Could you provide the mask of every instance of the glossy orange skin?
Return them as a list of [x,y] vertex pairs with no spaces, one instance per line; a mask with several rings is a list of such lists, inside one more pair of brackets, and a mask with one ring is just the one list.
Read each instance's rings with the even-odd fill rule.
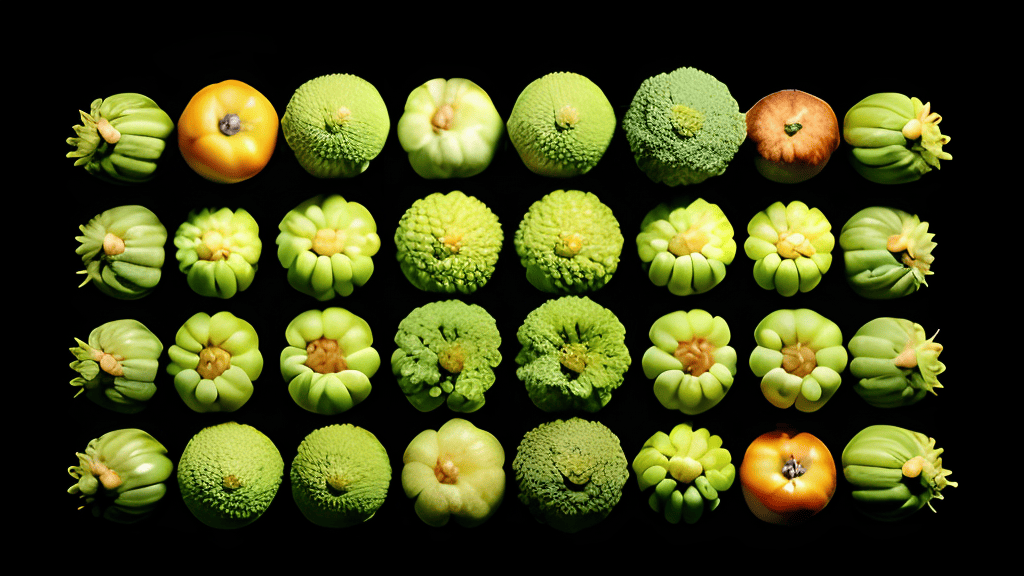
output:
[[[276,146],[279,122],[278,115],[269,100],[253,87],[236,80],[227,80],[206,87],[193,96],[180,117],[177,128],[180,151],[190,167],[206,179],[220,183],[236,183],[255,176],[267,165]],[[218,123],[228,114],[236,114],[241,121],[242,130],[230,136],[221,133]]]
[[[785,431],[774,431],[760,436],[748,447],[739,470],[739,475],[744,496],[752,512],[760,519],[771,523],[789,525],[802,522],[824,509],[834,495],[837,485],[837,471],[833,457],[822,441],[807,432],[793,435]],[[792,457],[807,471],[791,480],[782,471],[784,466]]]

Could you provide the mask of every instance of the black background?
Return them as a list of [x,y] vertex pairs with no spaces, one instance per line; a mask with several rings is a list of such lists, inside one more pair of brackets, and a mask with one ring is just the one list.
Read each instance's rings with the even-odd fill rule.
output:
[[[71,525],[95,538],[126,539],[138,531],[170,541],[216,538],[219,547],[259,546],[299,537],[311,547],[343,539],[347,549],[398,540],[430,547],[452,542],[506,554],[523,538],[555,551],[589,547],[633,555],[644,546],[656,553],[656,542],[677,542],[720,550],[779,549],[780,540],[811,549],[840,549],[869,537],[883,547],[911,533],[950,534],[967,529],[973,484],[961,417],[972,405],[968,323],[958,305],[967,280],[959,264],[968,250],[958,237],[962,206],[944,199],[968,189],[972,150],[963,134],[968,104],[942,74],[908,74],[902,66],[868,66],[858,57],[830,53],[811,58],[774,56],[763,47],[732,54],[687,48],[646,58],[638,48],[582,56],[567,46],[536,57],[528,47],[454,57],[442,43],[425,49],[432,59],[363,49],[309,57],[298,47],[224,51],[224,58],[197,57],[189,46],[156,50],[54,88],[46,125],[47,173],[58,185],[58,224],[44,233],[55,276],[39,294],[60,319],[50,326],[45,376],[54,433],[43,458],[54,525]],[[526,169],[505,135],[489,169],[465,180],[423,180],[411,168],[394,131],[409,92],[432,77],[466,77],[484,88],[506,121],[519,92],[534,79],[553,71],[573,71],[589,78],[604,90],[620,121],[643,79],[684,66],[702,69],[726,84],[743,112],[771,92],[795,87],[828,101],[840,119],[861,97],[890,90],[931,101],[952,141],[946,148],[956,158],[914,183],[887,187],[863,180],[849,165],[844,142],[820,175],[796,186],[771,183],[755,172],[753,143],[746,141],[725,174],[695,186],[672,188],[651,182],[635,165],[620,125],[602,161],[586,175],[569,179],[542,178]],[[892,424],[932,435],[946,451],[943,462],[966,487],[946,489],[946,499],[896,524],[877,523],[857,514],[841,472],[836,495],[825,510],[803,526],[786,528],[765,524],[749,513],[738,482],[722,495],[721,506],[694,525],[671,525],[649,508],[632,472],[619,503],[605,522],[570,536],[535,522],[519,499],[511,463],[523,434],[543,422],[576,415],[601,421],[617,434],[630,463],[649,436],[687,421],[721,436],[737,468],[750,441],[783,423],[818,436],[838,462],[848,440],[866,425]],[[259,89],[282,115],[293,90],[311,78],[337,72],[356,74],[377,86],[388,108],[392,126],[384,149],[363,174],[347,180],[319,180],[304,172],[281,136],[269,165],[253,179],[234,185],[210,184],[187,168],[173,135],[154,181],[126,188],[107,184],[72,166],[63,141],[94,98],[135,91],[153,98],[176,121],[195,91],[231,77]],[[614,280],[589,297],[614,311],[625,326],[633,365],[609,404],[597,414],[546,414],[532,405],[515,373],[516,331],[527,314],[550,297],[528,284],[511,238],[531,203],[557,188],[591,191],[614,210],[626,241]],[[420,414],[402,395],[388,365],[398,322],[415,307],[451,296],[418,291],[404,278],[395,259],[394,233],[400,216],[419,197],[458,189],[487,203],[502,222],[505,240],[495,274],[481,291],[456,297],[485,307],[498,321],[503,359],[484,408],[467,416],[442,409]],[[274,440],[286,463],[285,479],[272,506],[258,521],[240,530],[215,533],[190,516],[173,480],[158,512],[129,528],[91,517],[65,489],[75,481],[62,472],[91,439],[118,428],[139,427],[161,440],[175,463],[191,436],[204,427],[231,419],[254,426]],[[765,400],[747,364],[756,324],[776,308],[811,308],[840,325],[846,342],[863,323],[883,315],[917,321],[945,347],[943,389],[914,406],[888,410],[870,407],[854,391],[848,370],[837,394],[815,414],[776,409]],[[110,412],[81,397],[73,399],[71,355],[62,351],[105,321],[134,317],[153,331],[169,349],[179,328],[193,313],[223,310],[249,321],[258,332],[265,365],[251,400],[236,413],[194,413],[176,396],[171,377],[161,370],[157,394],[143,412],[132,416]],[[497,437],[506,451],[506,495],[499,512],[482,526],[431,528],[420,522],[401,488],[402,455],[409,441],[422,429],[435,429],[452,417],[464,417]],[[286,470],[302,438],[316,428],[346,421],[373,431],[387,449],[394,470],[387,500],[371,521],[339,532],[306,522],[292,501]],[[346,413],[330,417],[305,412],[291,401],[277,365],[287,323],[300,312],[341,305],[369,322],[382,363],[369,398]],[[311,196],[335,193],[365,205],[376,220],[381,241],[372,278],[352,295],[321,303],[290,288],[276,256],[277,225],[286,212]],[[640,365],[651,323],[665,313],[701,308],[727,320],[740,361],[734,385],[720,405],[693,418],[660,406]],[[678,298],[646,279],[634,240],[647,210],[678,197],[702,198],[721,207],[735,228],[738,253],[722,283],[706,294]],[[838,238],[841,227],[857,210],[874,205],[901,208],[927,220],[938,244],[930,284],[909,297],[874,302],[855,295],[846,284]],[[168,229],[167,257],[158,289],[140,301],[118,301],[89,286],[79,288],[81,261],[75,254],[77,227],[104,210],[123,204],[141,204],[154,211]],[[797,200],[824,211],[838,240],[832,268],[814,291],[786,298],[757,287],[742,247],[749,218],[775,201]],[[192,209],[225,207],[247,209],[260,225],[263,250],[253,287],[225,301],[197,296],[177,269],[171,237]]]

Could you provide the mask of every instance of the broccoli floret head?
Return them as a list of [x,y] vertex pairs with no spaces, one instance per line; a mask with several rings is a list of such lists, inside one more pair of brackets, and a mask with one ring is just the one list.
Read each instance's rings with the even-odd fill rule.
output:
[[501,339],[494,318],[482,307],[456,300],[429,303],[412,311],[400,324],[395,339],[398,348],[391,357],[392,370],[402,390],[413,406],[424,412],[432,410],[446,402],[450,409],[459,412],[472,412],[483,406],[485,393],[495,382],[494,368],[502,361],[498,350]]
[[611,210],[592,193],[575,190],[556,190],[534,203],[524,217],[514,238],[516,250],[527,273],[527,279],[533,286],[547,293],[575,294],[600,288],[609,281],[617,268],[624,241],[618,222]]
[[544,423],[526,433],[518,448],[513,467],[519,489],[519,499],[526,505],[537,520],[565,532],[575,532],[594,525],[606,517],[621,498],[623,488],[628,478],[628,464],[617,436],[603,424],[578,418]]
[[536,406],[546,411],[557,411],[574,409],[596,412],[608,403],[614,389],[621,385],[631,361],[625,342],[625,328],[611,311],[586,297],[567,296],[545,302],[530,313],[516,334],[522,348],[516,357],[518,378],[523,381],[530,398]]
[[491,278],[500,252],[503,235],[497,216],[481,201],[457,190],[447,194],[435,193],[414,202],[401,219],[395,235],[397,258],[405,275],[413,285],[424,291],[469,294],[483,286]]
[[623,119],[622,125],[638,166],[654,181],[672,186],[698,183],[724,172],[747,135],[745,116],[725,85],[709,74],[693,68],[685,67],[649,78],[642,83]]

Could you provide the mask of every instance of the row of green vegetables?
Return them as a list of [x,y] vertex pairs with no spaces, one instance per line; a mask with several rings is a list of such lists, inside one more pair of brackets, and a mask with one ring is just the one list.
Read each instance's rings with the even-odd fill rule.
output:
[[[682,68],[648,78],[641,84],[620,123],[638,166],[651,180],[672,186],[698,183],[724,173],[742,143],[749,138],[758,148],[757,168],[765,177],[778,182],[800,182],[820,173],[843,138],[850,146],[854,169],[871,181],[890,184],[914,181],[952,157],[941,148],[950,141],[937,127],[942,118],[921,100],[894,93],[873,94],[848,110],[841,128],[832,108],[821,99],[798,90],[779,91],[762,99],[744,114],[724,83],[695,68]],[[120,183],[136,183],[150,180],[176,127],[179,151],[197,174],[218,183],[236,183],[253,177],[268,165],[280,131],[302,168],[318,178],[352,177],[364,172],[381,151],[392,126],[384,100],[372,84],[351,74],[331,74],[310,80],[295,90],[280,120],[274,107],[257,89],[234,79],[204,87],[187,103],[177,123],[149,97],[129,92],[94,101],[67,142],[76,148],[67,155],[93,175]],[[602,158],[618,126],[613,107],[599,87],[579,73],[557,72],[536,79],[521,92],[505,123],[486,92],[468,79],[433,79],[411,91],[397,125],[397,136],[416,173],[425,178],[471,177],[487,168],[505,131],[526,167],[542,176],[565,177],[587,173]]]
[[[863,325],[844,348],[842,331],[836,324],[811,309],[783,309],[771,313],[754,328],[755,345],[748,363],[766,400],[777,408],[814,412],[824,406],[840,387],[847,364],[856,381],[853,388],[870,406],[892,408],[915,404],[942,387],[938,378],[947,368],[938,358],[944,348],[926,335],[922,325],[899,318],[879,317]],[[534,405],[547,412],[576,410],[594,413],[606,406],[622,383],[633,360],[625,342],[625,328],[612,311],[586,297],[566,296],[549,300],[529,313],[517,331],[516,374]],[[425,413],[445,405],[455,412],[470,413],[482,408],[501,360],[501,337],[494,318],[482,306],[449,299],[418,306],[398,324],[389,368],[405,396],[415,408]],[[300,313],[285,327],[286,346],[280,354],[280,373],[294,402],[307,411],[327,415],[343,413],[368,398],[381,363],[368,322],[347,310],[333,307]],[[674,311],[656,320],[648,333],[652,344],[642,355],[642,371],[653,383],[653,394],[665,408],[693,416],[719,405],[733,385],[739,360],[727,321],[704,310]],[[234,412],[250,400],[265,364],[257,333],[250,323],[224,310],[213,315],[197,312],[176,333],[166,369],[184,403],[195,412]],[[104,323],[71,350],[77,375],[70,383],[99,405],[123,413],[141,412],[154,395],[164,348],[159,338],[138,320],[124,319]]]
[[[529,283],[547,294],[578,294],[602,288],[616,273],[625,240],[613,211],[592,193],[575,190],[555,190],[532,204],[516,231],[513,242]],[[505,236],[497,216],[479,199],[454,190],[417,199],[401,218],[394,235],[396,255],[405,276],[415,287],[428,292],[469,294],[486,285],[495,270]],[[292,287],[321,301],[348,295],[370,279],[381,243],[375,220],[363,205],[332,195],[312,197],[287,213],[278,225],[277,254]],[[645,216],[636,239],[637,251],[651,281],[677,295],[704,293],[721,283],[738,250],[733,225],[718,206],[700,198],[683,206],[660,205]],[[856,293],[870,299],[891,299],[915,293],[932,273],[934,236],[917,216],[889,207],[868,207],[848,219],[839,236],[848,282]],[[831,267],[836,239],[824,214],[798,200],[787,204],[776,202],[749,220],[743,250],[755,262],[753,274],[758,286],[788,296],[814,289]],[[108,295],[133,300],[151,293],[160,280],[168,231],[155,214],[143,206],[127,205],[106,210],[81,227],[77,251],[85,267],[86,279]],[[228,298],[252,285],[262,250],[258,224],[246,210],[219,209],[192,212],[173,237],[179,267],[193,291],[205,296]]]
[[[837,490],[837,465],[829,449],[813,434],[776,431],[759,436],[749,445],[738,468],[718,435],[680,423],[668,433],[658,431],[647,440],[631,464],[640,491],[649,493],[648,505],[669,522],[693,524],[720,505],[722,495],[739,477],[743,495],[753,515],[766,522],[788,525],[803,523],[826,507]],[[519,499],[539,521],[561,531],[576,532],[595,525],[609,515],[620,500],[629,476],[629,464],[617,436],[601,423],[576,417],[540,424],[522,437],[512,463]],[[411,439],[402,456],[401,485],[417,516],[429,526],[443,526],[451,520],[472,528],[494,516],[505,495],[505,452],[497,437],[462,418],[453,418],[436,430],[425,430]],[[190,439],[178,461],[176,479],[187,508],[202,524],[221,529],[241,528],[257,520],[273,502],[285,475],[285,461],[272,440],[252,426],[230,422],[204,428]],[[369,430],[350,424],[336,424],[314,430],[303,439],[288,469],[293,501],[304,517],[315,525],[334,528],[354,526],[371,519],[386,499],[393,472],[386,449]],[[848,442],[841,455],[842,470],[860,511],[880,521],[900,520],[931,504],[950,483],[933,438],[887,424],[863,428]],[[116,522],[137,522],[154,511],[167,492],[166,483],[176,469],[163,444],[140,429],[120,429],[92,440],[69,472],[77,481],[68,491],[83,497],[96,513]]]

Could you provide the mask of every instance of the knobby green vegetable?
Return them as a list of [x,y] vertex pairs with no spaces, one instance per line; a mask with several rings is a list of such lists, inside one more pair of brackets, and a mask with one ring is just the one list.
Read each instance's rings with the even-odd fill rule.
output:
[[757,347],[752,351],[749,362],[752,371],[761,381],[761,390],[767,400],[778,408],[796,407],[800,412],[814,412],[821,408],[834,394],[841,383],[841,372],[845,369],[848,359],[841,332],[838,326],[819,314],[809,309],[773,311],[759,323],[754,334]]
[[122,429],[112,431],[90,441],[84,453],[77,453],[79,465],[68,468],[68,473],[78,481],[68,489],[68,494],[79,494],[92,509],[94,514],[116,522],[129,523],[143,518],[153,511],[166,492],[165,482],[170,476],[174,468],[173,462],[166,456],[167,449],[151,435],[139,429]]
[[517,98],[508,121],[509,138],[528,169],[543,176],[570,177],[586,173],[596,165],[606,150],[614,134],[616,119],[612,105],[598,86],[584,76],[568,72],[559,72],[546,75],[530,83]]
[[628,463],[617,436],[600,422],[573,418],[541,424],[524,435],[512,464],[519,490],[519,498],[529,509],[535,519],[561,531],[572,533],[593,526],[608,516],[621,497],[623,488],[628,478]]
[[641,224],[641,230],[636,239],[639,255],[647,270],[650,279],[657,286],[666,286],[671,293],[680,296],[703,293],[711,289],[724,279],[727,265],[733,261],[737,248],[732,225],[718,206],[700,198],[684,207],[661,205],[648,213]]
[[611,311],[586,297],[566,296],[546,302],[531,312],[517,332],[517,339],[522,347],[516,358],[518,378],[524,382],[528,395],[536,406],[545,411],[582,410],[595,413],[609,402],[613,391],[622,384],[631,360],[625,341],[625,328]]
[[502,360],[499,350],[501,339],[495,320],[483,307],[456,300],[429,303],[412,311],[399,325],[395,338],[397,348],[391,358],[391,368],[403,392],[412,405],[422,412],[430,411],[446,403],[451,410],[467,413],[476,411],[485,404],[484,394],[495,382],[494,370]]
[[936,388],[942,388],[937,376],[945,371],[945,365],[937,359],[943,349],[942,345],[934,342],[935,335],[927,339],[924,328],[919,324],[903,319],[885,317],[872,320],[860,328],[848,344],[852,357],[849,370],[858,380],[854,389],[867,403],[877,407],[895,407],[913,404],[921,400],[929,393],[936,394]]
[[175,343],[168,351],[171,363],[166,369],[174,379],[174,386],[187,406],[197,412],[233,412],[246,403],[253,393],[252,381],[258,378],[263,368],[263,358],[258,347],[258,337],[252,325],[225,310],[212,316],[202,312],[195,314],[180,328],[175,337]]
[[504,124],[488,94],[473,82],[460,78],[449,79],[435,78],[416,88],[407,99],[404,112],[397,125],[397,134],[402,147],[409,155],[410,163],[417,174],[427,179],[468,177],[482,172],[492,160],[499,140],[504,132]]
[[957,483],[946,480],[951,471],[942,467],[942,448],[936,448],[934,439],[920,433],[889,425],[874,425],[864,429],[854,436],[842,453],[843,474],[853,487],[853,496],[861,512],[874,519],[885,521],[896,521],[911,515],[926,505],[934,511],[931,499],[944,499],[941,491],[948,486],[956,487]]
[[356,286],[364,286],[374,271],[372,258],[381,246],[374,218],[362,204],[347,201],[339,195],[320,196],[307,200],[288,212],[279,225],[280,233],[276,239],[280,264],[288,270],[287,279],[292,287],[321,301],[330,300],[339,294],[345,296],[351,294]]
[[816,287],[825,273],[830,269],[835,239],[831,231],[831,225],[818,208],[810,209],[804,202],[794,201],[787,205],[777,201],[752,218],[747,227],[748,237],[744,244],[744,249],[748,257],[755,261],[753,272],[755,280],[759,286],[767,290],[775,290],[783,296],[792,296],[799,292],[807,292]]
[[844,251],[847,280],[853,290],[861,296],[872,299],[890,299],[905,296],[915,292],[923,285],[927,286],[926,276],[933,274],[931,267],[934,260],[932,253],[937,245],[933,240],[934,234],[928,232],[928,223],[920,221],[918,217],[898,209],[882,207],[870,207],[857,212],[844,226],[841,232],[839,242]]
[[700,414],[717,405],[731,388],[737,371],[737,353],[729,344],[731,334],[726,321],[703,310],[696,309],[688,312],[678,311],[665,315],[655,321],[649,333],[653,345],[645,353],[642,360],[643,369],[647,378],[654,379],[654,393],[663,406],[691,415]]
[[309,310],[294,318],[285,329],[288,346],[281,352],[280,363],[282,376],[288,384],[288,391],[293,400],[301,407],[311,412],[328,415],[344,412],[366,399],[371,391],[370,379],[380,367],[380,356],[372,346],[372,335],[369,325],[361,318],[342,308],[334,307],[322,311]]
[[180,225],[174,237],[179,270],[187,275],[187,283],[198,294],[212,297],[229,298],[249,287],[254,279],[262,247],[258,226],[253,217],[243,209],[232,211],[226,207],[218,210],[205,209],[190,213],[187,221]]
[[391,465],[384,447],[371,432],[351,424],[336,424],[315,430],[304,438],[291,465],[290,476],[293,498],[298,508],[308,520],[319,526],[334,528],[355,526],[372,518],[385,500],[392,473]]
[[460,191],[454,191],[447,194],[435,193],[415,201],[402,217],[395,234],[396,254],[404,275],[417,289],[433,292],[469,294],[484,286],[493,274],[504,237],[497,216],[481,201]]
[[298,88],[289,101],[281,121],[282,134],[302,167],[310,174],[319,178],[345,178],[355,176],[366,170],[369,164],[382,150],[390,129],[390,120],[384,101],[375,87],[364,79],[350,74],[330,74],[307,81]]
[[76,158],[75,166],[84,166],[86,171],[108,182],[123,183],[138,183],[150,180],[154,177],[158,161],[166,146],[166,140],[174,132],[175,122],[151,99],[138,93],[122,93],[103,99],[97,99],[92,102],[89,113],[80,110],[81,125],[74,126],[77,137],[67,139],[67,143],[77,149],[67,154],[67,158]]
[[527,280],[535,287],[544,292],[560,294],[576,294],[601,288],[610,280],[617,268],[624,240],[617,220],[609,207],[604,204],[592,193],[575,190],[556,190],[533,203],[520,224],[514,238],[517,253],[526,271]]
[[631,464],[642,492],[654,487],[648,502],[653,510],[663,514],[666,520],[677,525],[681,520],[688,524],[697,522],[705,510],[714,511],[720,503],[719,493],[730,488],[736,477],[736,468],[731,462],[731,454],[722,446],[723,442],[720,436],[711,434],[705,427],[694,431],[691,424],[685,423],[674,427],[669,434],[658,431],[645,444]]
[[953,156],[942,150],[942,146],[949,143],[951,137],[942,135],[938,126],[942,118],[936,113],[931,112],[930,103],[923,103],[917,98],[912,98],[896,93],[880,93],[866,97],[851,108],[844,119],[843,132],[845,141],[851,146],[851,161],[857,172],[872,182],[884,184],[895,184],[915,181],[933,169],[940,169],[940,160],[951,160]]
[[76,359],[69,366],[80,374],[69,383],[80,388],[76,396],[84,392],[87,398],[109,409],[125,413],[134,413],[144,408],[156,391],[155,381],[163,346],[157,337],[142,323],[132,319],[126,319],[108,322],[91,331],[87,342],[74,338],[79,346],[69,349]]
[[269,507],[279,488],[284,474],[284,461],[275,444],[263,433],[250,426],[232,421],[204,428],[192,437],[186,446],[179,461],[177,475],[179,489],[186,505],[195,517],[205,525],[219,529],[234,529],[246,526],[257,520]]
[[113,297],[127,300],[140,298],[153,291],[160,279],[165,256],[164,247],[167,237],[166,229],[154,213],[146,208],[138,205],[127,205],[109,209],[91,219],[87,224],[79,227],[83,235],[75,238],[81,243],[76,250],[86,268],[78,273],[87,275],[81,286],[91,282],[102,292]]
[[703,71],[685,67],[649,78],[642,83],[623,118],[622,125],[638,166],[651,180],[673,186],[699,183],[724,172],[747,135],[746,119],[726,85]]
[[407,497],[415,500],[414,511],[422,521],[431,526],[444,526],[452,516],[461,526],[472,527],[480,525],[496,512],[503,498],[505,486],[505,474],[503,468],[505,456],[502,446],[493,435],[460,418],[453,418],[436,430],[424,430],[411,441],[403,455],[402,485]]

